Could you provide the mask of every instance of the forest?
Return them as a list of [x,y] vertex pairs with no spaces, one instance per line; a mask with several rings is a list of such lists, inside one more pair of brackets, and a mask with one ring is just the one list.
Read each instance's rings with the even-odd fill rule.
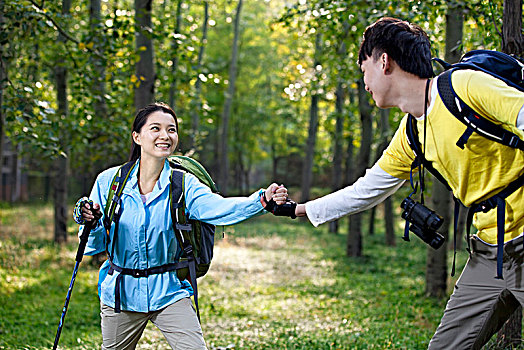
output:
[[[72,207],[78,198],[89,194],[98,172],[127,161],[131,143],[131,125],[137,110],[154,101],[165,102],[175,110],[179,125],[178,153],[198,160],[210,173],[224,196],[246,195],[273,182],[286,185],[293,200],[302,203],[354,183],[381,156],[404,114],[398,109],[380,110],[365,90],[357,55],[365,28],[385,15],[419,24],[430,36],[433,56],[456,63],[464,53],[474,49],[496,50],[523,56],[522,0],[437,0],[431,1],[355,0],[0,0],[0,287],[1,319],[0,324],[0,349],[50,349],[76,251],[78,226],[71,219]],[[426,348],[457,277],[451,277],[453,198],[437,180],[429,179],[427,198],[448,223],[441,229],[450,246],[435,252],[420,242],[401,242],[404,221],[400,218],[400,202],[411,190],[408,185],[376,208],[314,229],[308,222],[272,218],[225,228],[225,236],[217,239],[218,259],[216,271],[202,279],[203,330],[210,349],[309,349]],[[100,340],[96,292],[97,260],[84,262],[66,324],[62,348],[87,349],[98,347]],[[490,344],[494,348],[521,344],[521,309]],[[465,217],[460,215],[457,270],[465,263],[464,231]],[[163,349],[164,343],[151,328],[141,347]],[[369,293],[393,306],[397,316],[368,302]],[[302,306],[271,305],[277,300],[300,301]],[[278,283],[268,270],[297,281]],[[253,258],[245,268],[234,269],[246,256]],[[242,305],[242,298],[252,300],[258,311]],[[257,285],[249,271],[268,282]],[[306,267],[301,270],[285,258],[295,259]],[[359,308],[346,299],[367,300]],[[40,320],[31,319],[32,308],[42,316]],[[272,260],[260,252],[270,246]],[[314,305],[313,295],[322,295],[319,305]],[[282,320],[267,314],[280,311]],[[435,62],[435,73],[443,68]],[[321,274],[318,280],[309,274]]]

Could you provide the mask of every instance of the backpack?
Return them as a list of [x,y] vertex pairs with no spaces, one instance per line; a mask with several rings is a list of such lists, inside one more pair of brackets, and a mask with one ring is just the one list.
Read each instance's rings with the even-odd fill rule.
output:
[[[121,312],[120,290],[122,275],[130,275],[136,277],[146,277],[152,274],[157,274],[176,270],[177,276],[180,280],[188,279],[193,288],[195,304],[199,321],[200,317],[198,303],[198,295],[197,278],[205,275],[209,268],[213,255],[215,225],[210,224],[196,220],[188,220],[185,213],[184,182],[184,175],[188,172],[196,176],[200,181],[211,189],[213,193],[218,193],[218,188],[204,167],[194,159],[184,156],[176,155],[167,158],[171,168],[170,183],[170,210],[175,237],[182,250],[182,254],[177,262],[167,264],[146,269],[131,269],[119,267],[113,263],[114,248],[116,244],[119,220],[122,213],[122,207],[120,203],[123,190],[135,163],[129,162],[121,166],[113,178],[108,195],[105,213],[104,225],[107,234],[106,245],[106,251],[110,265],[109,275],[116,271],[120,272],[115,284],[115,312]],[[112,222],[115,222],[114,241],[109,252],[109,235]]]
[[[437,83],[438,93],[447,109],[460,121],[466,125],[466,129],[457,142],[457,146],[463,149],[470,136],[475,132],[484,137],[507,146],[524,151],[524,141],[517,135],[486,119],[476,112],[461,99],[453,89],[451,77],[454,71],[461,69],[470,69],[485,72],[503,81],[509,86],[524,92],[524,64],[514,57],[498,51],[482,50],[474,50],[465,54],[458,63],[452,64],[447,63],[437,58],[433,59],[442,65],[445,71],[438,76]],[[470,207],[467,217],[467,237],[469,237],[473,214],[480,211],[487,212],[497,207],[497,278],[502,279],[502,267],[504,239],[505,209],[505,199],[511,194],[524,185],[524,175],[522,175],[500,192],[485,200]],[[446,180],[432,166],[424,157],[418,138],[416,126],[416,119],[410,114],[407,121],[406,130],[409,144],[415,154],[415,159],[412,165],[412,169],[422,165],[450,190],[451,189]],[[456,255],[456,235],[460,201],[454,197],[455,204],[454,217],[454,246]],[[455,271],[455,255],[454,255],[452,271],[452,277]]]

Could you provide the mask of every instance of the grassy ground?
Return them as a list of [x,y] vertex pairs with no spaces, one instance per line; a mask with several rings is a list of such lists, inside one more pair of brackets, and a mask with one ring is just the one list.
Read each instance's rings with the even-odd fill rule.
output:
[[[386,247],[379,224],[376,236],[364,236],[364,257],[355,260],[345,257],[345,234],[334,235],[327,232],[327,227],[314,228],[307,223],[267,215],[227,229],[224,239],[218,227],[215,255],[210,273],[199,281],[202,326],[209,349],[425,349],[440,319],[446,301],[424,297],[426,246],[415,238],[408,244],[399,239],[397,248]],[[71,224],[69,244],[57,247],[52,241],[52,211],[49,205],[19,205],[14,207],[2,206],[0,214],[0,349],[46,349],[52,346],[59,318],[71,276],[76,250],[75,227]],[[87,256],[82,263],[75,285],[60,342],[61,349],[92,349],[100,347],[99,306],[97,295],[97,267]],[[152,326],[148,326],[138,349],[168,349],[162,335]],[[458,258],[458,271],[463,267],[466,257],[462,252]]]

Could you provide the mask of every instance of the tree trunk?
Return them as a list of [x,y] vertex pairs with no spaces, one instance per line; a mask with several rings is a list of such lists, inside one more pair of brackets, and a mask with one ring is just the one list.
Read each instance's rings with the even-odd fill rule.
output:
[[207,35],[209,15],[209,6],[208,1],[204,1],[204,18],[202,26],[202,38],[197,60],[195,71],[197,76],[195,86],[195,93],[193,102],[193,106],[191,109],[191,117],[192,123],[190,135],[190,148],[194,150],[197,146],[197,143],[199,139],[199,133],[200,115],[202,107],[201,94],[202,86],[202,82],[200,78],[201,71],[205,45],[207,44]]
[[135,0],[135,21],[136,31],[135,38],[136,50],[139,56],[139,59],[135,67],[135,75],[137,80],[135,84],[135,97],[134,95],[135,108],[137,111],[154,101],[154,86],[155,76],[153,54],[153,48],[151,20],[152,0]]
[[[344,174],[344,187],[352,183],[355,176],[356,169],[354,159],[354,155],[353,132],[348,132],[346,140],[347,149],[346,147],[345,168],[346,170]],[[351,89],[348,94],[349,100],[352,105],[354,98],[354,93]],[[351,217],[349,222],[348,227],[349,232],[351,232]],[[353,121],[351,117],[351,125]],[[350,125],[350,128],[354,127]]]
[[368,235],[373,236],[375,233],[375,227],[376,213],[376,209],[377,207],[375,206],[369,210],[368,233]]
[[[522,34],[522,0],[504,0],[503,25],[503,30],[502,51],[509,54],[515,54],[519,56],[523,55],[524,42]],[[522,332],[522,306],[519,305],[515,311],[501,329],[498,333],[497,337],[499,342],[505,347],[510,345],[517,346],[521,344]]]
[[[94,68],[94,74],[91,87],[92,92],[94,97],[93,102],[93,110],[96,113],[95,118],[102,120],[107,119],[109,114],[106,99],[106,66],[107,62],[105,58],[94,55],[90,55],[89,62]],[[90,19],[90,30],[91,40],[94,44],[94,49],[98,52],[103,53],[105,49],[106,41],[101,20],[101,0],[91,0],[89,9]],[[96,170],[93,162],[89,161],[84,165],[85,171],[82,176],[87,180],[84,183],[83,193],[89,193],[91,181],[96,175]],[[86,158],[91,160],[92,153],[97,151],[89,147],[86,150]]]
[[225,195],[227,195],[229,175],[228,141],[228,133],[229,123],[235,90],[238,67],[238,44],[240,33],[240,19],[243,1],[244,0],[239,0],[237,5],[234,23],[234,35],[232,48],[231,61],[229,69],[229,82],[226,94],[222,116],[222,125],[220,139],[219,141],[220,151],[219,155],[220,161],[219,167],[220,171],[220,184],[221,192]]
[[[377,162],[389,144],[391,139],[391,131],[389,119],[390,113],[390,109],[380,109],[380,127],[381,131],[380,136],[382,141],[379,145],[377,152],[376,158]],[[385,239],[386,245],[391,246],[395,246],[396,244],[395,240],[394,223],[394,216],[392,200],[389,198],[387,198],[384,203],[385,234]]]
[[[459,251],[462,249],[465,238],[467,215],[468,208],[461,204],[459,204],[460,206],[460,210],[457,224],[456,241],[456,250]],[[449,250],[453,250],[453,244],[449,244],[448,247]]]
[[[438,297],[444,297],[447,292],[447,251],[446,247],[436,250],[428,246],[426,268],[426,293],[431,296]],[[445,60],[450,63],[456,62],[461,58],[461,53],[463,30],[463,14],[462,9],[454,4],[449,3],[446,18],[446,35]],[[439,231],[445,238],[448,242],[449,232],[449,228],[452,223],[451,208],[452,196],[444,185],[437,180],[435,178],[432,192],[433,196],[433,209],[444,218],[444,223]]]
[[449,63],[455,63],[459,61],[462,55],[463,27],[464,17],[463,13],[463,9],[460,7],[449,5],[448,10],[446,16],[446,34],[445,57],[445,61]]
[[[7,61],[4,44],[0,48],[0,199],[3,198],[3,175],[4,153],[5,117],[3,111],[3,95],[4,89],[7,85]],[[4,27],[3,26],[5,22],[4,11],[5,5],[4,0],[0,0],[0,26]]]
[[[343,130],[345,117],[344,116],[343,106],[345,97],[343,84],[341,80],[337,81],[336,94],[336,123],[334,137],[333,171],[332,176],[332,190],[336,191],[340,189],[342,185],[342,163],[343,157],[342,153],[343,143]],[[338,220],[335,220],[329,223],[329,232],[336,233],[338,232]]]
[[176,108],[175,104],[176,100],[177,84],[177,75],[179,59],[179,54],[178,52],[180,36],[180,31],[182,19],[182,8],[183,0],[177,0],[176,19],[174,32],[175,36],[173,39],[171,47],[173,54],[171,70],[171,75],[172,81],[170,85],[169,92],[169,104],[176,112]]
[[[441,298],[447,296],[447,255],[448,251],[445,246],[436,250],[428,246],[427,250],[426,273],[426,294],[433,297]],[[452,196],[445,186],[434,178],[432,190],[432,207],[437,213],[443,217],[444,221],[439,231],[444,237],[448,242],[449,234],[449,228],[452,221],[451,208]]]
[[516,54],[514,55],[522,56],[524,49],[524,42],[522,32],[522,0],[504,0],[503,17],[503,30],[502,51],[509,54]]
[[396,246],[396,242],[394,230],[394,221],[393,206],[391,198],[387,198],[384,202],[385,225],[385,241],[387,246]]
[[[108,115],[108,107],[105,98],[106,92],[105,73],[106,63],[104,59],[93,55],[91,61],[95,68],[95,76],[93,82],[92,88],[95,97],[94,100],[95,101],[94,110],[97,114],[97,118],[106,119]],[[90,23],[91,35],[95,44],[96,51],[100,52],[104,49],[102,45],[104,34],[101,30],[101,0],[90,0]]]
[[301,195],[301,202],[307,202],[310,197],[310,190],[312,182],[312,171],[318,127],[318,104],[320,96],[317,91],[319,80],[318,82],[319,73],[315,68],[321,63],[319,58],[322,50],[322,36],[318,31],[315,38],[315,57],[313,67],[315,71],[315,75],[317,78],[315,86],[312,87],[311,95],[310,116],[308,131],[308,137],[306,142],[305,157],[302,172]]
[[[370,158],[372,138],[372,125],[371,112],[372,108],[369,102],[367,93],[365,90],[363,82],[361,80],[358,85],[359,99],[358,103],[359,107],[361,122],[361,140],[357,162],[352,182],[354,182],[366,172]],[[358,257],[362,255],[362,213],[351,215],[350,219],[348,236],[346,250],[347,256]]]
[[[69,135],[61,135],[60,140],[61,148],[65,154],[59,155],[54,162],[54,181],[53,188],[54,210],[55,227],[54,238],[55,242],[60,243],[67,241],[67,199],[68,177],[68,161],[67,152]],[[58,55],[55,70],[58,110],[57,111],[59,119],[59,125],[61,119],[68,116],[67,83],[67,70],[62,59]],[[71,0],[63,0],[62,7],[62,14],[65,15],[69,14],[71,5]],[[59,34],[58,40],[65,44],[66,38]]]
[[[343,130],[345,117],[344,112],[344,103],[345,99],[344,82],[340,73],[337,80],[336,93],[335,91],[336,99],[335,103],[336,119],[336,123],[334,137],[333,171],[332,176],[332,190],[336,191],[340,189],[342,185],[342,167],[343,157],[342,153],[343,145]],[[341,37],[339,46],[337,52],[337,56],[343,60],[347,54],[347,50],[345,40],[349,31],[349,25],[348,21],[344,21],[344,32]],[[329,232],[336,233],[338,232],[338,220],[335,220],[329,223]],[[341,64],[338,70],[342,69]]]
[[[379,113],[380,115],[380,141],[377,147],[375,156],[374,160],[375,164],[380,158],[382,154],[389,144],[390,140],[390,134],[389,117],[390,109],[380,109]],[[371,209],[369,219],[369,223],[368,234],[372,236],[375,232],[376,207]],[[394,232],[386,232],[387,239],[394,238]],[[384,212],[384,214],[387,218],[388,215],[392,216],[394,214],[391,212],[388,213]],[[387,206],[384,206],[384,210],[391,209],[391,205]],[[386,223],[385,227],[386,231],[389,227]]]

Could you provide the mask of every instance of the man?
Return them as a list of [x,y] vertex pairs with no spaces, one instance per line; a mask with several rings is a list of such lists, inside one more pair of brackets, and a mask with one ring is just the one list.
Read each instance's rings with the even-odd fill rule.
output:
[[[359,64],[363,73],[366,89],[380,108],[397,107],[416,118],[416,126],[424,156],[449,184],[455,197],[468,207],[499,192],[524,173],[524,152],[495,142],[473,133],[462,150],[455,144],[466,128],[444,105],[438,93],[436,79],[430,79],[433,75],[429,40],[425,32],[418,26],[394,18],[382,18],[366,29],[359,53]],[[524,251],[523,242],[524,220],[524,187],[520,187],[506,199],[504,238],[504,279],[494,279],[497,268],[497,209],[476,213],[474,224],[479,231],[471,240],[471,255],[448,303],[440,324],[429,345],[430,349],[480,349],[502,325],[519,303],[524,305]],[[367,209],[381,202],[399,188],[410,176],[411,166],[415,156],[407,141],[406,130],[407,114],[388,147],[376,164],[351,186],[296,207],[296,216],[307,216],[314,226]],[[452,85],[459,97],[483,116],[524,139],[524,93],[485,73],[467,70],[453,72]]]

